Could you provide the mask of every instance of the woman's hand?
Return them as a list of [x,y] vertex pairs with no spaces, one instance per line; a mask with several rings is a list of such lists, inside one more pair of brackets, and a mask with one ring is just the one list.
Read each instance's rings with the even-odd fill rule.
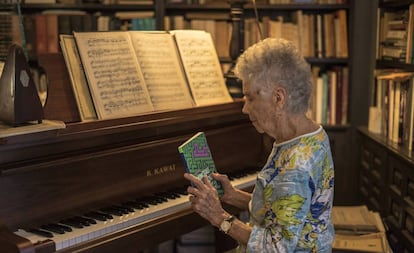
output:
[[236,190],[235,189],[232,185],[227,175],[224,174],[214,173],[213,172],[212,176],[214,179],[221,183],[223,190],[224,194],[221,197],[221,201],[225,203],[230,203],[232,199],[233,198],[234,198]]
[[215,173],[212,175],[214,179],[220,182],[223,188],[224,193],[221,197],[221,201],[225,203],[239,208],[243,210],[248,210],[249,201],[251,200],[251,194],[247,192],[234,188],[227,176],[227,175]]
[[[190,195],[189,199],[191,203],[192,209],[196,212],[202,217],[209,221],[213,225],[218,227],[225,217],[229,216],[224,210],[221,204],[217,191],[214,187],[209,181],[207,177],[205,176],[202,181],[193,175],[185,172],[184,177],[192,183],[192,186],[187,187],[187,191]],[[223,184],[224,191],[224,195],[226,195],[226,190]],[[225,186],[228,187],[228,185]]]

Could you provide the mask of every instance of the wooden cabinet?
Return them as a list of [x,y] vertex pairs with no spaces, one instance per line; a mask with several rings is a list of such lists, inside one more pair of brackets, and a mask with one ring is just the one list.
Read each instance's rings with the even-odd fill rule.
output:
[[414,161],[412,155],[399,146],[388,141],[383,137],[379,135],[370,133],[365,127],[359,129],[358,140],[360,147],[359,158],[360,184],[359,188],[362,200],[372,210],[379,211],[388,229],[388,240],[395,253],[406,253],[414,251]]

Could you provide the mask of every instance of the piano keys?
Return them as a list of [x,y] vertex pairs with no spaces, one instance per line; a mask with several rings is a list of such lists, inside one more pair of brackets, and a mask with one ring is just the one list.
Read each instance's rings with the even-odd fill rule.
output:
[[[145,222],[152,219],[157,218],[190,208],[190,203],[187,194],[184,189],[175,189],[170,191],[161,193],[112,206],[106,207],[96,211],[92,211],[76,217],[72,217],[55,223],[42,225],[38,228],[30,229],[20,229],[14,233],[29,240],[34,244],[37,244],[49,239],[53,241],[55,245],[55,250],[58,251],[81,243],[102,236]],[[256,170],[246,172],[230,177],[233,186],[240,189],[245,189],[253,186],[256,180]]]
[[[0,247],[5,253],[28,252],[46,253],[53,252],[115,252],[121,249],[123,253],[138,252],[206,225],[206,221],[191,210],[187,196],[181,191],[172,192],[176,199],[166,195],[173,189],[184,189],[188,182],[183,178],[184,168],[176,147],[197,131],[205,131],[218,170],[223,174],[236,175],[248,168],[261,168],[268,153],[262,135],[258,134],[245,115],[241,114],[242,100],[227,104],[207,106],[176,111],[166,111],[126,118],[101,121],[68,123],[66,128],[46,132],[29,134],[0,139]],[[255,174],[245,174],[244,177],[234,177],[233,184],[241,188],[250,188],[255,180]],[[149,203],[147,207],[140,201],[147,196],[156,196],[162,199],[161,203]]]

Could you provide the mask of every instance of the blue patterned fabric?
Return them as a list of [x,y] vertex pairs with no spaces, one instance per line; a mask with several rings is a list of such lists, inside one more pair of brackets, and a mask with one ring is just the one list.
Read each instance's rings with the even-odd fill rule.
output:
[[331,252],[334,235],[334,229],[331,220],[331,212],[333,203],[334,177],[333,162],[328,137],[321,126],[317,131],[304,135],[283,143],[275,144],[267,162],[259,174],[250,204],[250,208],[252,231],[246,250],[248,252]]

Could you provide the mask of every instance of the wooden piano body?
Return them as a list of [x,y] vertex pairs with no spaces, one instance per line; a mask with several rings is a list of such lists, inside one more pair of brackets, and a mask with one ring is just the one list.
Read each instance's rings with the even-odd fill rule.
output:
[[[187,185],[183,178],[184,168],[176,147],[197,131],[205,131],[218,169],[221,173],[233,173],[247,168],[260,167],[267,154],[264,148],[263,137],[255,131],[247,117],[241,113],[243,101],[236,101],[232,103],[172,111],[158,112],[132,117],[101,121],[68,123],[64,129],[0,138],[0,252],[54,252],[54,245],[51,240],[35,245],[26,239],[13,234],[17,229],[37,227],[46,223],[51,222],[110,204]],[[191,231],[207,223],[189,208],[178,212],[161,216],[110,234],[71,247],[58,252],[136,252]]]

